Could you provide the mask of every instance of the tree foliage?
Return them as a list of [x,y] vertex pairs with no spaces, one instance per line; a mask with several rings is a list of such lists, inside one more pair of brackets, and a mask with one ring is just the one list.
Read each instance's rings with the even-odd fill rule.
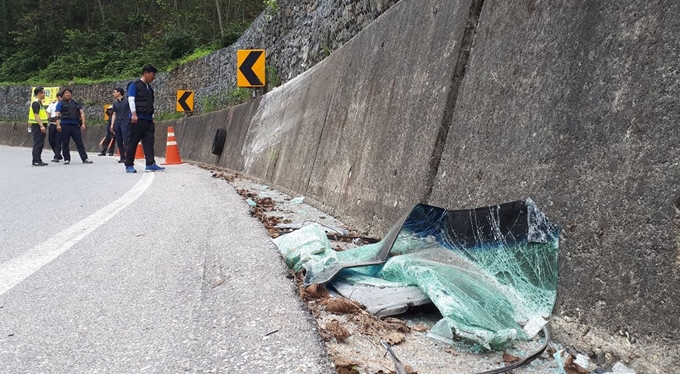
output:
[[160,69],[167,69],[196,51],[214,50],[231,44],[243,33],[250,23],[265,7],[263,0],[146,0],[142,1],[120,0],[50,0],[46,1],[0,0],[0,36],[0,82],[45,82],[84,79],[92,80],[126,78],[137,75],[142,65],[152,63]]

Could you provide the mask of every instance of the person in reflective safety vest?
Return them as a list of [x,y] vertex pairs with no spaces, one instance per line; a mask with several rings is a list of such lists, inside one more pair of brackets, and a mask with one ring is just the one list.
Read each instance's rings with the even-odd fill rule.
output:
[[36,87],[33,93],[36,98],[31,104],[28,115],[28,122],[29,130],[32,134],[33,141],[32,162],[32,166],[47,166],[47,164],[43,162],[41,158],[47,130],[48,117],[45,108],[42,103],[45,97],[44,87]]

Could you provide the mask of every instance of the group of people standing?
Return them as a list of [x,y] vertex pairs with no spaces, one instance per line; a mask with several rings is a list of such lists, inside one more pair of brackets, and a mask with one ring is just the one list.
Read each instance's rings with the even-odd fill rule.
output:
[[[166,169],[157,165],[154,158],[155,127],[154,114],[154,92],[150,85],[154,80],[157,69],[151,65],[144,65],[141,78],[129,84],[127,90],[127,100],[125,100],[125,90],[117,86],[113,91],[114,102],[110,111],[106,137],[103,142],[104,150],[98,155],[105,155],[108,147],[110,156],[113,152],[112,139],[116,139],[120,154],[119,163],[125,163],[127,173],[136,173],[134,162],[137,145],[142,142],[146,163],[145,171],[154,172]],[[72,98],[72,91],[68,88],[61,90],[57,95],[57,100],[45,108],[42,102],[45,97],[45,89],[37,86],[33,92],[36,99],[30,104],[28,124],[33,138],[32,166],[48,166],[41,160],[46,136],[54,153],[52,162],[70,164],[70,143],[73,139],[83,164],[92,164],[88,157],[81,134],[86,129],[84,108]]]
[[83,163],[88,164],[93,163],[88,158],[82,139],[82,130],[85,130],[85,116],[82,106],[72,99],[72,91],[68,88],[57,93],[57,101],[51,104],[47,109],[42,105],[45,95],[43,87],[36,87],[34,91],[35,100],[31,105],[29,119],[29,124],[34,143],[32,157],[34,166],[46,166],[41,157],[45,139],[49,131],[49,142],[55,154],[53,162],[64,160],[64,164],[70,164],[70,152],[69,148],[71,139],[75,142],[78,151]]

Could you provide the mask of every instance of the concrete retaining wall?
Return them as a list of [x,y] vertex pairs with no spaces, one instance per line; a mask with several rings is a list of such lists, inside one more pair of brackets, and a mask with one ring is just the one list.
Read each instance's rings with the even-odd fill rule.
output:
[[[0,122],[0,145],[27,147],[33,147],[32,134],[28,133],[26,123],[10,122]],[[88,126],[83,135],[83,141],[88,152],[97,152],[101,151],[99,143],[105,135],[105,129],[103,125],[94,125]],[[72,140],[70,148],[72,159],[77,152],[75,145]],[[46,137],[45,144],[45,149],[51,149]]]
[[[27,123],[11,122],[0,122],[0,145],[24,147],[33,147],[32,135],[27,132]],[[87,127],[83,134],[83,141],[90,158],[96,161],[95,155],[101,151],[101,147],[99,144],[105,135],[105,126],[94,124]],[[166,149],[167,129],[167,125],[173,125],[175,121],[167,121],[169,122],[159,123],[156,129],[155,156],[164,157]],[[72,160],[77,158],[77,150],[73,141],[71,141],[70,150]],[[46,137],[45,142],[45,152],[52,150]],[[43,161],[47,161],[52,158],[46,159],[47,152],[43,156]]]
[[[397,4],[389,17],[381,17],[336,53],[302,75],[254,102],[180,122],[177,139],[185,150],[182,157],[238,170],[273,184],[304,195],[324,209],[374,233],[383,233],[412,205],[423,200],[429,191],[426,182],[433,173],[430,160],[435,151],[443,114],[450,103],[451,83],[455,70],[450,67],[458,59],[471,0],[454,2],[443,1]],[[208,151],[217,127],[228,128],[228,142],[224,155],[219,160]],[[390,25],[399,25],[400,33],[394,33]],[[451,22],[451,27],[442,28],[437,25]]]
[[[443,114],[447,107],[454,71],[451,66],[457,59],[471,5],[469,1],[433,1],[398,3],[387,17],[381,17],[339,51],[302,75],[265,96],[259,101],[183,122],[187,129],[178,130],[178,140],[192,149],[199,145],[191,138],[208,136],[211,140],[218,123],[229,129],[228,161],[216,160],[209,153],[196,151],[197,161],[210,161],[248,174],[304,195],[323,209],[373,233],[383,233],[408,209],[428,194],[427,181],[433,172],[430,160],[435,151]],[[400,32],[396,34],[390,25],[399,25]],[[443,28],[437,26],[449,22],[451,27]]]
[[[242,150],[249,127],[262,98],[262,96],[251,102],[208,114],[189,118],[176,121],[175,131],[180,149],[182,158],[198,162],[217,165],[221,167],[236,171],[244,171],[244,157]],[[228,133],[222,154],[218,156],[211,153],[212,145],[217,128],[224,128]]]
[[680,146],[678,99],[680,95],[677,36],[680,32],[680,2],[619,1],[594,2],[486,1],[449,133],[431,203],[466,208],[530,196],[564,229],[561,242],[561,271],[557,314],[573,318],[582,323],[602,326],[611,334],[626,334],[638,342],[662,341],[677,348],[669,354],[680,362],[677,347],[680,330],[680,251],[679,246]]

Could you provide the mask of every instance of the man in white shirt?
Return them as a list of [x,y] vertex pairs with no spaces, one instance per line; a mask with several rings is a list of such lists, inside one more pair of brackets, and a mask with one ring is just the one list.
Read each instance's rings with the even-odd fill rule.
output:
[[62,100],[63,93],[61,91],[57,93],[57,99],[50,104],[46,110],[48,114],[49,118],[49,127],[48,140],[51,147],[54,153],[54,157],[51,162],[59,162],[63,159],[62,152],[62,145],[61,132],[58,132],[56,126],[56,120],[55,116],[57,103]]

